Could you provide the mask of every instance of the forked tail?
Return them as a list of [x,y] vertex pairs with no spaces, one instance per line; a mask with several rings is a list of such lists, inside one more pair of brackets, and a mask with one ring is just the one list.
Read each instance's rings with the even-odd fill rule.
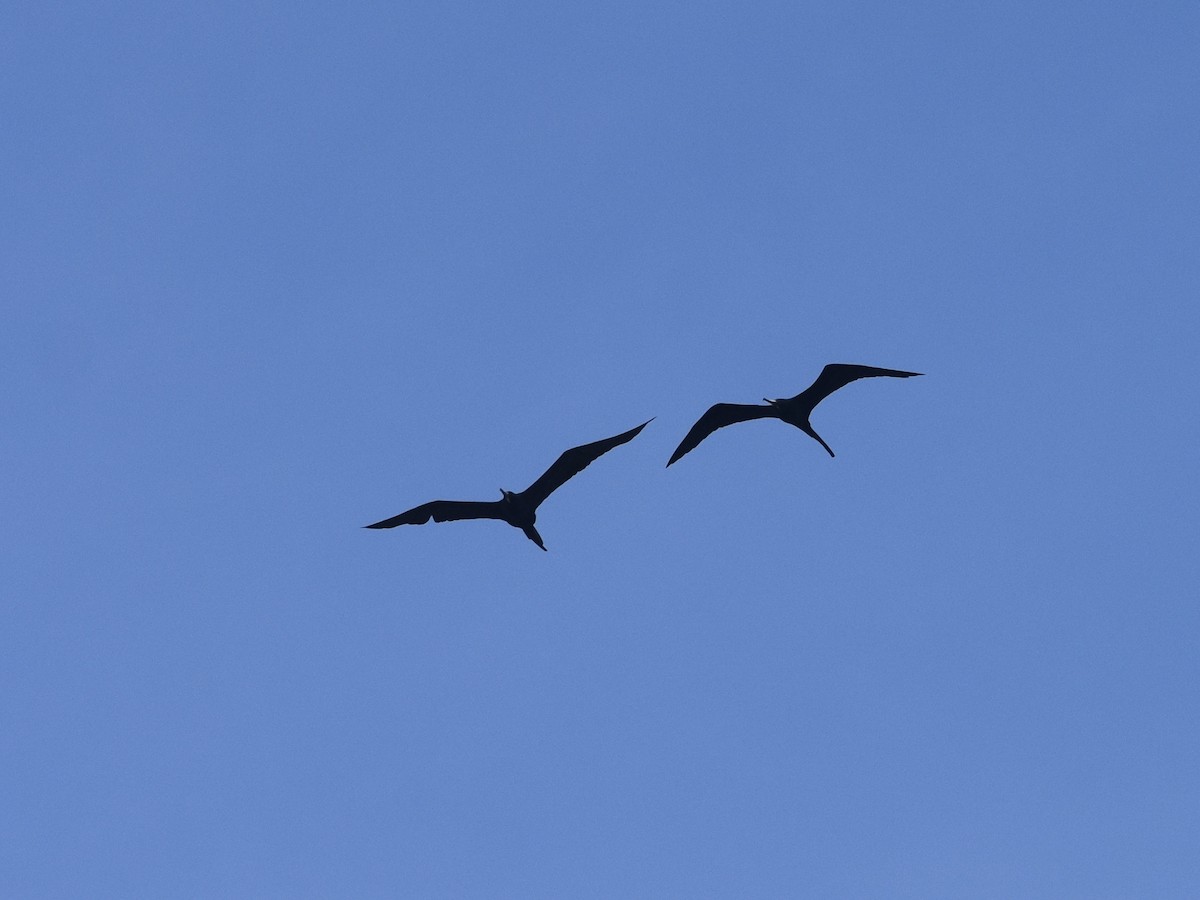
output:
[[811,426],[805,427],[802,426],[802,430],[821,444],[831,457],[835,457],[834,453],[827,443],[820,437]]
[[544,551],[547,549],[544,544],[540,535],[534,526],[530,525],[522,528],[523,533],[540,548]]

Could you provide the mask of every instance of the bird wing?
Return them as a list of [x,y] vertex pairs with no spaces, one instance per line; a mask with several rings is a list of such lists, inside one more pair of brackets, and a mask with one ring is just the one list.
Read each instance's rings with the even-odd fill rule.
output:
[[503,501],[468,501],[438,500],[423,504],[393,517],[368,525],[363,527],[374,529],[392,528],[401,525],[418,525],[427,523],[431,517],[437,522],[483,518],[504,519]]
[[692,427],[676,449],[667,464],[669,466],[693,449],[709,435],[717,429],[741,422],[759,418],[775,416],[776,412],[771,406],[752,404],[741,404],[719,403],[709,408]]
[[535,507],[542,502],[553,492],[595,460],[612,449],[633,439],[652,419],[619,435],[570,449],[562,453],[559,457],[537,480],[521,493]]
[[861,365],[845,364],[827,364],[812,385],[800,394],[790,399],[794,401],[804,398],[811,404],[810,409],[834,392],[852,382],[861,378],[885,376],[906,378],[923,374],[919,373]]

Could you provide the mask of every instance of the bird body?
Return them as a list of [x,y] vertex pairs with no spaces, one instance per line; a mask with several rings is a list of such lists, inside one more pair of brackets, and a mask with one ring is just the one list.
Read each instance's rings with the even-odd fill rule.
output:
[[535,526],[537,509],[548,496],[606,452],[633,439],[649,421],[616,436],[566,450],[536,481],[523,491],[515,492],[501,489],[502,499],[495,501],[470,501],[436,500],[418,506],[398,515],[363,527],[374,529],[384,529],[409,524],[425,524],[431,517],[436,522],[485,518],[501,520],[519,529],[541,549],[547,550]]
[[503,500],[499,501],[504,505],[506,514],[504,521],[522,530],[525,535],[542,549],[546,550],[541,537],[535,528],[537,504],[523,493],[516,493],[502,489]]
[[792,398],[764,399],[766,405],[719,403],[710,407],[692,427],[676,449],[666,466],[670,466],[693,449],[713,432],[722,427],[759,418],[774,417],[798,428],[820,443],[832,458],[834,453],[827,443],[815,432],[809,420],[813,409],[823,400],[838,389],[860,378],[885,376],[906,378],[923,374],[919,373],[850,364],[830,364],[825,366],[814,383]]

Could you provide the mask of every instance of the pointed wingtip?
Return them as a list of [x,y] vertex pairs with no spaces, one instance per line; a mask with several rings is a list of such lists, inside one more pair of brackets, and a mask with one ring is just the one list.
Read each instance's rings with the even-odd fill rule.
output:
[[606,440],[617,442],[615,444],[622,444],[627,442],[638,436],[641,432],[650,422],[654,421],[654,417],[632,428],[627,431]]

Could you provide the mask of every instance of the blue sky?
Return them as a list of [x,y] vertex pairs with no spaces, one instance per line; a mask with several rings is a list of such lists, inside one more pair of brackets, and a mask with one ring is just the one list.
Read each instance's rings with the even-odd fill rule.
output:
[[[1190,3],[446,4],[10,4],[0,16],[1,453],[0,894],[16,897],[781,897],[1193,897],[1200,888],[1200,667],[1196,509],[1200,12]],[[652,425],[557,492],[539,511],[548,554],[502,523],[466,522],[375,532],[358,527],[434,498],[489,499],[526,486],[565,448],[621,432],[653,416]],[[664,462],[710,403],[794,395],[833,361],[920,370],[923,379],[859,381],[819,407],[812,420],[838,458],[786,425],[759,421],[720,432],[668,471]]]

